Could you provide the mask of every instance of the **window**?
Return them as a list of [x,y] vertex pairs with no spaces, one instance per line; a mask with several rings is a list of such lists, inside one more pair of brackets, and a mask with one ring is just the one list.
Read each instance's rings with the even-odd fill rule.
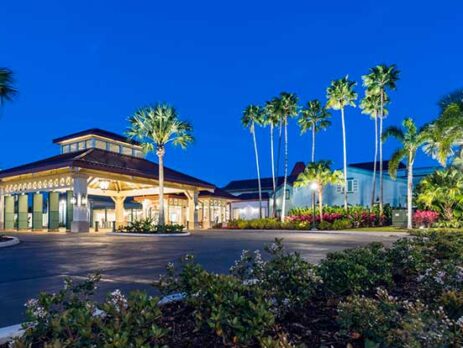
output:
[[77,143],[73,143],[69,145],[70,147],[70,152],[74,152],[77,151]]
[[94,140],[92,139],[90,139],[86,141],[86,148],[93,148],[94,146]]
[[78,143],[78,150],[82,150],[86,148],[86,144],[85,141],[82,141]]
[[113,143],[109,143],[109,151],[113,152],[120,153],[120,146],[116,144]]
[[70,150],[70,149],[69,145],[63,145],[62,147],[62,151],[63,155],[64,153],[68,153]]
[[141,157],[139,158],[143,157],[143,153],[142,152],[138,150],[134,150],[134,156],[137,157]]
[[125,156],[126,155],[132,156],[132,148],[124,146],[123,148],[122,146],[122,152]]
[[285,195],[286,200],[289,200],[290,198],[290,191],[288,188],[286,191],[286,197]]
[[[349,178],[347,180],[347,193],[351,193],[358,192],[358,181],[357,179]],[[344,191],[344,185],[338,185],[337,188],[337,192],[339,193],[343,193]]]
[[106,150],[106,142],[99,140],[95,140],[95,148],[99,149]]

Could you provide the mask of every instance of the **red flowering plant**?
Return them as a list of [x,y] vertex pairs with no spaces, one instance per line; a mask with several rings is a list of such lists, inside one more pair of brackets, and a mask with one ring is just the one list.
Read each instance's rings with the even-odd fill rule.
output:
[[413,215],[413,222],[416,227],[430,227],[438,221],[439,217],[439,213],[431,210],[417,210]]

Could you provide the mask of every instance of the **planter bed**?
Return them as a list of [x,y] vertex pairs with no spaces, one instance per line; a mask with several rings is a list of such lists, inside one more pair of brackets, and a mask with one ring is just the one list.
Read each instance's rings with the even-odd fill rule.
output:
[[169,233],[144,232],[110,232],[106,235],[121,236],[146,237],[185,237],[190,236],[190,232]]
[[13,246],[19,244],[20,242],[20,240],[18,238],[9,236],[3,236],[1,237],[0,238],[0,248]]

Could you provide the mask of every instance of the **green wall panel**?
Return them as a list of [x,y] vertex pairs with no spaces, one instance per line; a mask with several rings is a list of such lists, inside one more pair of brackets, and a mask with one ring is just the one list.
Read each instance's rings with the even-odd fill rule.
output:
[[15,203],[14,196],[6,196],[4,197],[5,201],[4,202],[5,206],[4,217],[5,221],[4,222],[4,226],[5,230],[11,230],[15,229],[15,213],[14,211],[15,207]]
[[50,231],[57,231],[59,228],[59,193],[57,192],[50,192],[49,194],[48,209],[48,227]]
[[28,195],[26,194],[24,195],[19,195],[18,198],[18,229],[20,230],[24,230],[28,229]]
[[71,201],[73,197],[73,191],[67,191],[66,194],[66,229],[69,230],[71,229],[71,225],[73,220],[73,205],[71,202]]
[[33,204],[32,225],[32,229],[35,230],[42,230],[43,228],[43,195],[36,192],[33,196]]

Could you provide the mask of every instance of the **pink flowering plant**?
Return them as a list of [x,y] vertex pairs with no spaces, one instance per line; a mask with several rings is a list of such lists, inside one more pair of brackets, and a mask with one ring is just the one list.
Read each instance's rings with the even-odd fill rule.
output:
[[439,217],[439,213],[431,210],[417,210],[413,215],[413,222],[416,228],[417,227],[424,227],[428,228],[431,227],[438,221]]

